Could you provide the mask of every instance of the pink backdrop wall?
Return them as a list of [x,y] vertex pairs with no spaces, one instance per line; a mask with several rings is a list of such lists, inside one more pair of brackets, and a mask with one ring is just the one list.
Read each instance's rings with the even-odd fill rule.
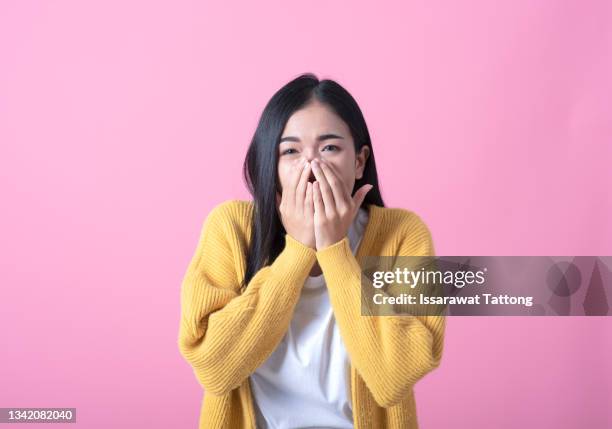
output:
[[[274,91],[301,72],[311,71],[337,80],[356,96],[369,124],[386,204],[416,210],[431,227],[438,255],[612,255],[612,78],[612,4],[607,1],[526,1],[394,2],[374,6],[373,2],[296,2],[4,1],[0,7],[0,328],[1,332],[0,407],[77,407],[78,428],[197,427],[202,390],[177,348],[180,281],[195,248],[201,224],[211,207],[228,198],[249,198],[240,175],[241,163],[261,110]],[[449,318],[443,365],[416,385],[419,419],[423,428],[612,427],[612,318]]]

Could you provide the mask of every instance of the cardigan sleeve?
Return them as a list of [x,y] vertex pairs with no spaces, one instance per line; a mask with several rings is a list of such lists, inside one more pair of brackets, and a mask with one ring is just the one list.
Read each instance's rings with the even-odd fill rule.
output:
[[[439,365],[442,356],[445,321],[444,316],[414,315],[388,316],[369,316],[361,314],[361,268],[350,248],[348,237],[315,252],[325,278],[331,302],[338,326],[352,363],[367,385],[375,401],[381,406],[386,408],[397,404],[408,395],[409,391],[419,379]],[[403,236],[399,237],[398,256],[434,256],[434,247],[429,229],[415,213],[409,212],[411,216],[402,227],[398,229]]]
[[181,287],[181,311],[178,344],[180,353],[191,366],[200,384],[206,391],[216,395],[223,395],[236,388],[273,352],[287,330],[302,287],[316,259],[316,251],[285,234],[285,247],[273,263],[260,269],[249,282],[244,293],[239,294],[234,255],[238,248],[235,231],[227,230],[236,226],[229,221],[232,204],[222,203],[211,211],[204,222],[197,247],[184,276]]

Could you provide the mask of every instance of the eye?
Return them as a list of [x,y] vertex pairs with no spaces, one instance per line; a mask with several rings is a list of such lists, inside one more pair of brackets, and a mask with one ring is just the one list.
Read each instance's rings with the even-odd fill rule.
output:
[[295,149],[291,148],[289,148],[281,152],[281,155],[289,154],[290,152],[288,151],[295,151]]
[[340,149],[337,145],[329,144],[331,145],[327,145],[322,149],[325,150],[327,148],[333,148],[333,151],[336,151]]

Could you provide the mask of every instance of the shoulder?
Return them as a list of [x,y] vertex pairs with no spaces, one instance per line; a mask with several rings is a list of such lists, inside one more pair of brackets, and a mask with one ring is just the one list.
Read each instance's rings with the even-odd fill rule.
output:
[[253,205],[252,201],[249,201],[237,199],[229,199],[216,204],[212,208],[209,212],[208,217],[227,219],[238,219],[245,218],[249,216]]
[[383,207],[375,206],[374,210],[379,211],[379,225],[383,233],[393,235],[400,246],[406,246],[413,249],[422,248],[427,248],[433,251],[433,242],[431,230],[421,215],[412,210],[396,207]]
[[422,217],[414,211],[408,209],[396,207],[387,207],[373,206],[373,209],[379,211],[380,223],[386,228],[384,229],[417,231],[430,230]]
[[237,199],[230,199],[218,203],[211,208],[205,218],[204,223],[204,227],[221,228],[221,229],[230,228],[234,229],[238,228],[243,230],[249,227],[249,223],[251,216],[253,205],[252,201],[249,201]]

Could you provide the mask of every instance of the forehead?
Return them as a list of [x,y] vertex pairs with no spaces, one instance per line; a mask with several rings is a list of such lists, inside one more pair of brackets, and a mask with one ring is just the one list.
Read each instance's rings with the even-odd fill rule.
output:
[[319,133],[326,132],[349,133],[348,125],[328,106],[317,101],[315,101],[293,113],[286,124],[283,132],[283,136],[301,136],[305,137],[318,135]]

